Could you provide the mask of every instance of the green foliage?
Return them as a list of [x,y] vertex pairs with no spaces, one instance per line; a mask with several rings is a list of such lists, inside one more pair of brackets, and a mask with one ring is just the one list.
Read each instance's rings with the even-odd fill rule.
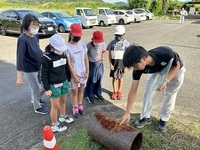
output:
[[148,9],[148,7],[149,1],[147,0],[128,0],[129,5],[130,9],[137,8],[144,8]]
[[154,14],[158,15],[156,14],[161,14],[162,12],[162,1],[160,0],[153,0],[150,6],[150,9],[148,10],[151,10]]

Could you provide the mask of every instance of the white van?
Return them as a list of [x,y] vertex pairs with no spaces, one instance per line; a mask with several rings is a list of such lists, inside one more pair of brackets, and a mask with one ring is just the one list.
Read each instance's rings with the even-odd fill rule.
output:
[[82,26],[86,28],[93,28],[93,26],[98,25],[97,18],[97,16],[95,12],[92,8],[82,7],[79,7],[75,8],[75,16],[82,22]]
[[116,17],[113,10],[109,8],[103,7],[98,7],[98,13],[97,17],[98,23],[100,26],[106,26],[110,25],[109,26],[116,23]]

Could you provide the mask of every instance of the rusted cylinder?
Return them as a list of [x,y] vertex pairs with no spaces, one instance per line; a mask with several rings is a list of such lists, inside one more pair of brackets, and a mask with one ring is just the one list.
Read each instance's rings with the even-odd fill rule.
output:
[[93,139],[100,143],[111,150],[139,150],[141,146],[143,136],[141,132],[137,131],[133,128],[127,125],[123,125],[119,126],[120,122],[106,115],[104,115],[100,113],[95,113],[90,120],[87,130],[89,136]]

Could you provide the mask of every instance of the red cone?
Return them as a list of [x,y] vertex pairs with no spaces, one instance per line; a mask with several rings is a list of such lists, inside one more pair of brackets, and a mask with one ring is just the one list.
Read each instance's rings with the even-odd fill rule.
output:
[[43,136],[44,150],[60,150],[60,149],[57,143],[54,135],[52,131],[50,126],[45,126],[43,130]]

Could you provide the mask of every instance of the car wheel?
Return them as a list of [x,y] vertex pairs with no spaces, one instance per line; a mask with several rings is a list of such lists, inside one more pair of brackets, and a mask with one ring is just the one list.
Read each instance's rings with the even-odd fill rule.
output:
[[2,26],[0,26],[0,30],[2,35],[5,36],[7,35],[7,33],[4,27]]
[[149,16],[146,16],[146,20],[149,20]]
[[102,21],[101,20],[99,24],[102,28],[102,26],[105,26],[104,22]]
[[64,33],[65,33],[65,29],[63,25],[59,25],[59,32]]
[[120,25],[124,25],[124,20],[122,19],[120,19],[119,22]]
[[93,26],[89,26],[89,28],[93,28]]

